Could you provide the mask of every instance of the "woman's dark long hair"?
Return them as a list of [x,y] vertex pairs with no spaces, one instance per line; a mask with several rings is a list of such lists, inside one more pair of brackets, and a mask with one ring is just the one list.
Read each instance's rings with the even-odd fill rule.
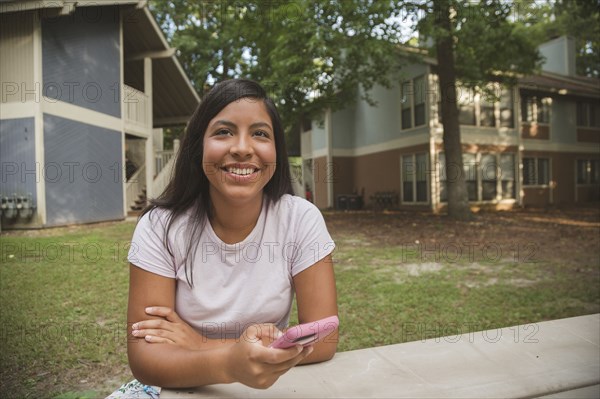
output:
[[263,190],[267,202],[276,202],[285,194],[293,194],[283,127],[276,107],[263,88],[256,82],[244,79],[232,79],[216,84],[203,98],[193,115],[186,128],[176,159],[172,178],[162,194],[158,198],[149,200],[150,204],[144,209],[142,216],[156,208],[170,210],[164,237],[165,245],[172,257],[174,253],[169,243],[167,237],[175,221],[189,210],[192,216],[186,228],[187,232],[185,271],[188,284],[193,285],[193,264],[196,251],[199,244],[199,236],[204,227],[210,212],[211,204],[209,193],[209,181],[203,169],[203,149],[204,136],[210,121],[230,103],[244,99],[248,101],[262,101],[271,119],[274,132],[276,155],[276,165],[274,174]]

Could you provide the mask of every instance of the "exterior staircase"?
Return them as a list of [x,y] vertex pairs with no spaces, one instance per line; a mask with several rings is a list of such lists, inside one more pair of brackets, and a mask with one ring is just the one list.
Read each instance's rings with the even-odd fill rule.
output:
[[137,198],[134,200],[133,204],[130,204],[130,207],[128,211],[128,216],[138,216],[140,215],[142,210],[146,207],[147,203],[147,197],[146,188],[143,188],[138,194]]
[[[174,150],[168,151],[155,151],[154,158],[154,177],[149,191],[151,196],[159,195],[164,190],[171,178],[173,172],[175,161],[174,154],[177,153],[179,146],[179,139],[174,140]],[[128,216],[138,216],[147,204],[146,169],[146,165],[141,165],[126,183],[126,199],[128,207]]]

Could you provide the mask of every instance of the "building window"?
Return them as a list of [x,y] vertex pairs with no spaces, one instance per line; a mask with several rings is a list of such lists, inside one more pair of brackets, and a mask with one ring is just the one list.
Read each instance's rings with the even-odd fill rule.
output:
[[596,184],[600,183],[600,160],[577,160],[577,184],[583,185]]
[[[504,199],[514,199],[516,191],[515,184],[515,155],[511,153],[504,153],[500,154],[490,153],[465,153],[463,156],[463,174],[466,183],[469,201],[477,202],[486,201],[492,201]],[[440,202],[447,202],[447,181],[448,177],[455,178],[457,173],[456,168],[451,167],[447,169],[446,165],[445,154],[440,152],[439,156],[440,170],[439,176],[440,184]]]
[[417,154],[415,155],[404,155],[402,158],[402,201],[408,203],[416,203],[414,202],[424,203],[428,202],[427,155],[425,154]]
[[522,108],[521,110],[523,122],[545,124],[550,124],[551,105],[552,101],[551,97],[522,96],[521,102]]
[[412,85],[410,81],[402,83],[402,100],[401,111],[402,125],[402,129],[408,129],[412,127],[412,111],[411,113],[412,105]]
[[596,128],[600,127],[600,103],[584,102],[577,102],[577,127],[592,127]]
[[549,185],[549,159],[545,158],[523,158],[523,185],[530,186]]
[[478,201],[477,188],[477,169],[476,154],[468,153],[462,154],[463,167],[463,171],[466,183],[468,196],[469,201]]
[[423,75],[403,83],[402,86],[401,124],[403,130],[425,125],[426,123],[425,111],[426,107],[426,92],[425,75]]
[[425,125],[425,89],[426,91],[425,83],[425,79],[423,75],[419,77],[414,79],[413,83],[414,85],[414,120],[415,126]]
[[513,93],[511,89],[502,89],[501,93],[499,107],[500,105],[500,127],[512,128],[514,127],[513,104]]
[[482,201],[491,201],[497,199],[497,194],[498,190],[497,185],[498,181],[497,177],[498,175],[496,154],[482,154],[481,157],[480,168],[481,166],[481,173]]
[[469,125],[473,126],[476,125],[475,100],[474,91],[471,89],[463,87],[457,87],[458,92],[457,93],[459,105],[458,104],[459,112],[459,123],[462,125]]
[[501,199],[514,199],[516,194],[515,173],[515,159],[514,154],[506,153],[500,155],[500,165],[499,176],[501,184],[500,188],[501,192]]
[[490,83],[489,92],[462,87],[457,88],[459,116],[459,123],[462,125],[499,128],[500,127],[510,128],[514,128],[513,115],[513,105],[512,90],[507,88],[501,88],[497,83]]

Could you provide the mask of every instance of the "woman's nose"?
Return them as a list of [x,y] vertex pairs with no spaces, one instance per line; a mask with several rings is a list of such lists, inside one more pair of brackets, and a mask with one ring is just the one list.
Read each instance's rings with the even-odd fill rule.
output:
[[242,157],[252,155],[253,151],[252,143],[249,135],[245,134],[240,134],[235,137],[237,138],[230,149],[231,153]]

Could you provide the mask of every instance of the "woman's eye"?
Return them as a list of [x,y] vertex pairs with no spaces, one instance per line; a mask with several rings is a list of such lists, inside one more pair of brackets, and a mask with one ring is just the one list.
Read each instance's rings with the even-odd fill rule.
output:
[[222,130],[219,130],[214,134],[218,136],[224,135],[227,135],[231,133],[229,130],[225,129],[220,129]]
[[268,138],[269,136],[267,132],[260,130],[258,131],[257,131],[253,134],[258,136],[260,137],[263,137]]

